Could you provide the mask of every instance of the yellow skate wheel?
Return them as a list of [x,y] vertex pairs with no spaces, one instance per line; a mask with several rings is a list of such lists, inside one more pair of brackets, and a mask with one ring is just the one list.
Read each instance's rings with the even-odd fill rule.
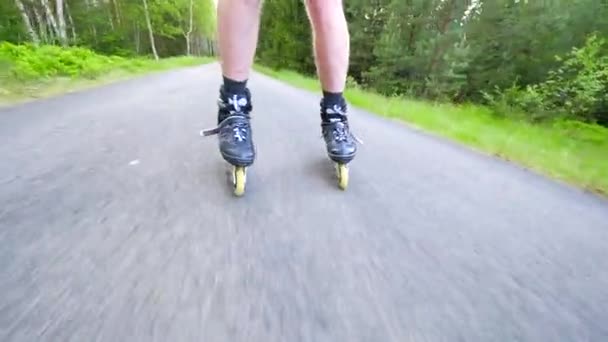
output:
[[244,167],[239,166],[235,166],[233,170],[233,178],[234,194],[237,196],[241,196],[243,195],[245,191],[246,177],[246,168]]
[[348,186],[349,174],[348,166],[345,164],[336,164],[336,172],[338,180],[338,185],[340,189],[345,190],[346,190],[347,186]]

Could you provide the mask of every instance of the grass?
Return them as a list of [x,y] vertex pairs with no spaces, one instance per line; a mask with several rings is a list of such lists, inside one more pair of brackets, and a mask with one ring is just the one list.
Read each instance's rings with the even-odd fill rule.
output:
[[115,56],[104,56],[87,49],[75,47],[64,48],[55,46],[14,45],[9,43],[0,43],[0,106],[4,106],[35,99],[47,97],[92,87],[130,78],[134,76],[181,67],[198,65],[212,61],[212,58],[190,57],[178,57],[162,59],[158,61],[148,58],[126,58]]
[[[477,105],[435,104],[396,97],[388,97],[356,88],[349,88],[344,92],[349,104],[377,114],[406,122],[413,126],[457,141],[489,154],[514,162],[537,172],[599,194],[608,195],[608,128],[576,122],[557,122],[549,124],[534,124],[494,115],[489,108]],[[318,80],[289,71],[276,70],[256,65],[255,70],[298,87],[313,91],[320,91]]]

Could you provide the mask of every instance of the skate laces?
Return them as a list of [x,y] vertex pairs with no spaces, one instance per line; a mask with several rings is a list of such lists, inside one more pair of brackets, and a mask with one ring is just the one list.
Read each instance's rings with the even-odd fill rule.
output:
[[249,131],[250,129],[249,118],[247,114],[238,113],[240,114],[232,114],[223,119],[213,131],[218,134],[225,139],[229,139],[236,142],[245,142],[249,137]]
[[326,127],[326,134],[331,133],[332,140],[336,142],[344,142],[349,143],[353,140],[362,145],[363,145],[363,141],[351,131],[347,121],[346,116],[337,116],[333,115],[328,117],[323,121],[322,125]]
[[233,133],[232,137],[240,142],[242,142],[246,141],[248,137],[249,125],[246,118],[242,117],[245,119],[241,120],[234,120],[232,124],[230,126],[232,129],[232,133]]

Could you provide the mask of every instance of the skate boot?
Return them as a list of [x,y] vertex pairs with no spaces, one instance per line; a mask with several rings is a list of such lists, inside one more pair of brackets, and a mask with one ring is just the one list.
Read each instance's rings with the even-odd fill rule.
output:
[[341,189],[345,190],[348,184],[348,165],[355,157],[357,150],[357,146],[356,137],[350,131],[348,119],[346,112],[348,108],[344,102],[342,105],[325,106],[322,99],[321,104],[321,125],[322,133],[326,146],[326,151],[329,157],[335,164],[338,180],[338,184]]
[[250,124],[250,113],[252,109],[250,90],[248,90],[243,94],[227,94],[222,87],[220,90],[220,96],[218,102],[218,106],[217,127],[212,129],[203,131],[203,136],[218,135],[219,150],[224,160],[233,166],[233,182],[235,195],[240,196],[244,193],[246,180],[246,169],[253,164],[255,157],[255,149],[252,138],[252,132]]

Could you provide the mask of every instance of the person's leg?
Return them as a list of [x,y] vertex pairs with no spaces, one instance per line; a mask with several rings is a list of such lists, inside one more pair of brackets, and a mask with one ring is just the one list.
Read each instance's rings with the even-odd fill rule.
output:
[[242,83],[247,81],[251,67],[253,63],[258,37],[260,18],[261,0],[219,0],[217,9],[218,23],[218,42],[223,76],[228,79],[233,81]]
[[342,4],[342,0],[306,0],[307,10],[313,30],[313,44],[318,75],[324,92],[338,93],[342,93],[344,89],[348,70],[350,46],[349,42],[350,38]]
[[343,7],[342,0],[306,0],[307,11],[313,30],[313,43],[316,65],[323,92],[323,98],[321,102],[321,114],[323,134],[327,145],[327,152],[332,160],[342,163],[347,163],[354,158],[356,151],[356,144],[349,130],[346,113],[347,109],[346,102],[343,96],[349,64],[350,40],[348,29]]
[[220,92],[218,116],[217,120],[219,125],[215,133],[219,134],[220,151],[224,159],[231,164],[239,166],[249,166],[254,162],[255,154],[251,131],[249,114],[252,109],[251,96],[247,84],[250,70],[252,66],[257,44],[260,18],[261,0],[219,0],[217,9],[218,21],[218,41],[223,81]]

